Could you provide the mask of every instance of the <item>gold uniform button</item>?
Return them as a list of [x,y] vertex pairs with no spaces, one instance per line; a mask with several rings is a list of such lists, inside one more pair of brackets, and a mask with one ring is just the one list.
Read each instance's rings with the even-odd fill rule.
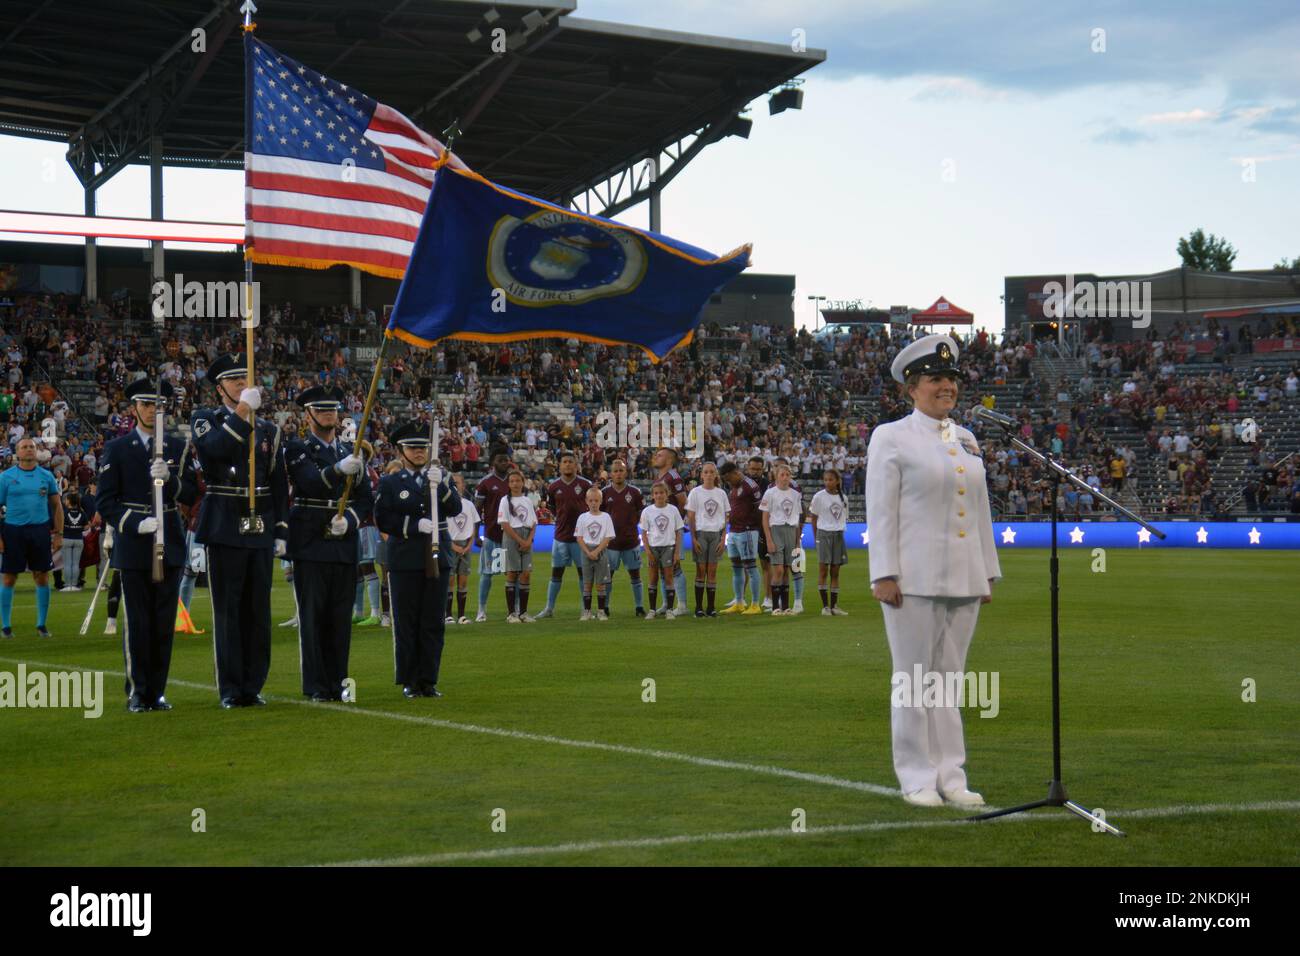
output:
[[963,530],[964,531],[959,531],[959,537],[963,538],[966,536],[966,532]]
[[965,494],[965,490],[964,488],[961,488],[957,489],[957,494],[959,495],[963,495]]
[[952,456],[956,456],[957,454],[957,450],[952,448],[951,447],[948,451],[948,453]]
[[962,510],[958,512],[958,516],[961,517],[965,517],[965,513],[966,514],[964,510]]
[[956,468],[957,473],[964,473],[965,471],[965,467],[960,465]]

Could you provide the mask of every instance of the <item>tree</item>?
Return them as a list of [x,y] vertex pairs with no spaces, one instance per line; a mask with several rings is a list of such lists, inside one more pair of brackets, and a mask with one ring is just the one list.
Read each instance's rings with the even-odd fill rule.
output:
[[1200,227],[1177,242],[1177,250],[1185,267],[1203,271],[1230,271],[1237,254],[1236,249],[1225,239],[1212,234],[1206,235]]
[[1300,272],[1300,256],[1290,261],[1284,256],[1279,262],[1274,265],[1273,270],[1283,272]]

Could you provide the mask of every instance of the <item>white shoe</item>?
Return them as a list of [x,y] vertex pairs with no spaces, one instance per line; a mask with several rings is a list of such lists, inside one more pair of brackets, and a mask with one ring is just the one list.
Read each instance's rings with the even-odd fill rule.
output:
[[588,621],[592,620],[592,612],[589,610],[583,610],[580,616],[580,621]]
[[599,621],[605,621],[609,620],[609,616],[606,611],[602,610],[597,610],[595,613],[595,619]]
[[279,624],[279,627],[285,628],[294,627],[298,627],[299,623],[298,617],[296,616],[288,620]]
[[798,614],[802,614],[804,610],[803,603],[800,599],[799,601],[794,601],[793,608],[789,610],[789,613]]
[[763,610],[768,611],[772,610],[773,606],[772,599],[770,598],[765,598],[762,604]]
[[390,614],[383,614],[380,619],[380,627],[391,628],[392,624],[392,619]]
[[117,633],[116,619],[109,619],[107,622],[103,633],[106,635],[112,635]]
[[76,590],[75,588],[70,585],[64,586],[58,589],[60,593],[67,593]]
[[649,621],[655,619],[657,615],[657,611],[654,609],[647,609],[645,615],[644,620]]
[[510,613],[506,618],[506,623],[520,623],[520,617],[514,613]]
[[554,617],[554,609],[548,606],[538,613],[535,619],[538,620]]
[[849,616],[850,613],[837,606],[831,609],[832,613],[836,616]]
[[518,620],[523,623],[534,623],[537,619],[526,613],[519,616]]
[[944,802],[938,791],[932,788],[925,788],[903,795],[903,799],[910,804],[923,807],[940,807]]
[[479,610],[475,618],[475,623],[482,623],[487,621],[487,616],[484,610]]
[[458,623],[462,625],[467,625],[471,623],[469,618],[466,616],[460,616]]
[[821,616],[834,616],[832,609],[828,606],[822,608],[821,612]]
[[445,617],[444,624],[454,624],[456,620],[454,616],[449,615]]
[[943,793],[942,798],[946,803],[960,807],[975,808],[985,806],[985,802],[981,794],[967,790],[963,790],[955,793]]

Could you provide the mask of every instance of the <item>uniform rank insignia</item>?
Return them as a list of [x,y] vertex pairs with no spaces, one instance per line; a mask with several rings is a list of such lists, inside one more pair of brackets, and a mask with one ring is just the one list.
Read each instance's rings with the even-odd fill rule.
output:
[[193,429],[196,437],[201,437],[207,433],[211,427],[211,422],[206,419],[199,419],[195,424]]
[[399,498],[403,500],[409,498],[410,494],[410,490],[402,490],[399,495]]
[[940,433],[941,441],[948,443],[952,443],[956,441],[955,423],[950,419],[944,419],[940,425]]

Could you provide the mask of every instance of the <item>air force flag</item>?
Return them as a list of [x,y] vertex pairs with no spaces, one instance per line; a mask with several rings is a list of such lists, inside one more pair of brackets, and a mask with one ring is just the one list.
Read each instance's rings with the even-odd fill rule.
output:
[[499,342],[548,337],[570,337],[599,342],[640,346],[657,362],[690,339],[707,298],[749,265],[749,245],[720,257],[665,236],[567,209],[492,183],[473,172],[445,165],[439,171],[388,326],[389,333],[422,348],[446,338]]

